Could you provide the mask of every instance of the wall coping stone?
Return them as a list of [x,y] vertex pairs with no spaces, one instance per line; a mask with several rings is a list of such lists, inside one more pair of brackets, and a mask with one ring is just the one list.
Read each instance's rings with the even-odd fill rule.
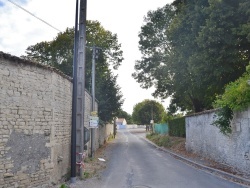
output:
[[210,109],[212,110],[207,110],[200,112],[187,115],[184,117],[189,117],[196,116],[204,114],[216,112],[218,109]]
[[60,75],[65,78],[71,82],[73,81],[72,77],[68,76],[61,71],[51,66],[40,64],[42,63],[31,61],[32,60],[27,60],[19,57],[8,54],[1,51],[0,52],[0,58],[3,59],[10,60],[12,64],[13,62],[18,63],[28,64],[30,65],[40,67],[45,69],[50,70]]

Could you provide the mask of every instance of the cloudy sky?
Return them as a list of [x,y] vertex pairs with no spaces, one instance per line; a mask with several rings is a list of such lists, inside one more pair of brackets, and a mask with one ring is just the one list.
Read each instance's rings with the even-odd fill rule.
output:
[[[119,69],[117,73],[119,74],[117,82],[121,88],[125,101],[122,109],[131,114],[133,110],[133,106],[137,103],[142,101],[145,99],[154,99],[151,95],[154,89],[141,89],[139,85],[131,76],[134,71],[134,67],[135,61],[140,59],[141,55],[138,49],[138,34],[143,23],[143,18],[149,10],[155,10],[159,7],[163,7],[166,3],[170,3],[174,0],[89,0],[87,3],[87,20],[98,20],[105,29],[117,34],[119,42],[122,44],[122,49],[124,53],[124,59],[123,64]],[[25,54],[25,50],[29,45],[33,45],[42,41],[49,41],[56,37],[58,32],[56,29],[63,31],[68,27],[73,27],[75,20],[75,7],[76,1],[68,0],[0,0],[0,51],[18,56]],[[25,12],[22,8],[28,11],[37,17],[43,20],[53,26],[53,28],[36,18]],[[163,105],[166,108],[170,100],[164,100]],[[15,3],[21,7],[16,6]],[[160,102],[157,98],[156,100]]]

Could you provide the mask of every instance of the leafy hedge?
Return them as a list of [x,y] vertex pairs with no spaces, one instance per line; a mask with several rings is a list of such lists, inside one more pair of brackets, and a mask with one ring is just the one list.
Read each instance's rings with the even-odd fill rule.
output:
[[182,137],[186,137],[185,121],[185,117],[180,117],[182,118],[177,118],[169,121],[169,135],[171,136]]

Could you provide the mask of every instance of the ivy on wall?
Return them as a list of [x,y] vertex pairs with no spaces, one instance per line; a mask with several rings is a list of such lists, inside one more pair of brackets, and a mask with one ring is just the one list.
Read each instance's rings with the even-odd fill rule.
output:
[[230,134],[232,131],[230,124],[233,117],[233,113],[232,109],[227,106],[221,108],[216,112],[216,116],[215,117],[213,117],[217,119],[211,124],[217,126],[224,135]]
[[216,120],[212,123],[214,125],[218,127],[222,133],[226,135],[231,133],[232,131],[231,126],[230,124],[233,117],[233,112],[236,111],[241,111],[247,109],[250,104],[250,66],[249,64],[246,68],[246,73],[241,77],[234,82],[228,83],[230,84],[226,85],[224,94],[220,96],[218,96],[214,104],[214,107],[219,109],[216,114],[217,116]]

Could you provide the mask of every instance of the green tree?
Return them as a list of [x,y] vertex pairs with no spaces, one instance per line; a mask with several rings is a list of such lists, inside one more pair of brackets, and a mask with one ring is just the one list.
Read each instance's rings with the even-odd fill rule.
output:
[[248,108],[250,104],[250,85],[249,87],[250,81],[250,64],[249,66],[248,64],[246,73],[245,73],[239,78],[237,80],[226,85],[225,90],[225,92],[221,95],[217,96],[216,100],[214,103],[214,107],[217,108],[225,107],[227,106],[234,111],[239,111],[244,110]]
[[133,124],[132,115],[131,115],[125,111],[121,109],[120,109],[118,113],[117,112],[117,117],[120,118],[125,118],[127,122],[127,124]]
[[[86,43],[88,47],[86,47],[86,61],[85,86],[87,90],[91,91],[91,86],[92,46],[99,46],[101,49],[96,60],[96,97],[99,102],[99,116],[103,122],[111,121],[120,108],[123,103],[122,95],[119,87],[116,82],[117,78],[111,71],[110,66],[116,69],[119,67],[123,59],[122,55],[121,46],[118,42],[117,35],[105,30],[98,21],[87,21],[86,32]],[[43,64],[55,67],[67,75],[72,77],[73,67],[73,60],[74,38],[74,28],[67,28],[65,32],[59,33],[56,38],[51,41],[44,41],[28,47],[26,51],[26,55],[23,58],[34,60]]]
[[141,102],[136,104],[133,109],[132,117],[134,122],[138,124],[145,125],[149,125],[151,120],[153,119],[155,123],[159,123],[162,122],[163,119],[165,114],[164,107],[159,103],[153,100],[145,100]]
[[217,117],[213,123],[213,125],[217,126],[223,134],[227,135],[228,134],[232,132],[231,126],[230,125],[231,121],[233,118],[233,113],[236,111],[240,111],[244,110],[248,108],[250,104],[250,88],[249,84],[250,76],[250,64],[249,66],[248,64],[246,73],[245,73],[238,79],[237,80],[226,85],[225,90],[225,92],[221,95],[219,95],[214,103],[214,107],[218,109],[216,113],[218,117]]
[[[175,110],[186,110],[196,112],[212,108],[212,104],[215,99],[216,95],[223,93],[223,89],[226,84],[236,79],[243,74],[244,68],[248,62],[250,57],[249,34],[249,2],[246,0],[235,1],[225,0],[218,1],[214,0],[189,1],[177,0],[171,5],[167,5],[154,11],[150,11],[145,19],[145,23],[141,28],[139,46],[143,56],[141,60],[136,62],[135,67],[136,72],[132,76],[145,88],[155,86],[154,96],[163,98],[170,97],[172,98],[169,109],[172,113]],[[248,5],[248,8],[243,7]]]

